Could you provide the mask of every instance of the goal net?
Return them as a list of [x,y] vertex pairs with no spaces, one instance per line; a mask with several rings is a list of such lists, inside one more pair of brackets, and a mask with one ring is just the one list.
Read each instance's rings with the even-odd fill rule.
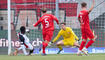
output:
[[[12,50],[14,50],[14,48],[21,46],[18,44],[20,44],[18,39],[16,35],[17,31],[18,33],[19,31],[20,26],[24,26],[31,31],[29,32],[31,33],[27,33],[27,35],[29,38],[32,44],[35,48],[39,47],[43,40],[42,35],[42,26],[40,25],[37,26],[39,27],[33,27],[33,24],[37,22],[40,17],[42,16],[41,9],[43,8],[47,8],[48,10],[47,14],[48,13],[51,13],[56,16],[59,20],[61,22],[66,22],[66,25],[69,27],[71,27],[78,37],[81,38],[80,24],[79,23],[77,17],[81,9],[81,5],[80,4],[84,1],[72,0],[57,0],[59,1],[55,0],[11,0],[11,42]],[[103,0],[100,1],[96,0],[94,1],[96,2],[94,10],[90,13],[90,26],[93,31],[94,29],[95,34],[98,36],[95,42],[92,46],[93,47],[97,48],[98,47],[105,47],[105,40],[104,42],[105,38],[105,8],[103,8],[105,5],[105,1]],[[8,34],[6,33],[8,33],[7,29],[8,30],[7,26],[8,22],[6,21],[8,21],[7,16],[7,0],[0,0],[0,54],[5,54],[5,51],[7,51],[8,44],[7,40],[8,42]],[[53,38],[56,36],[59,30],[59,28],[56,24],[55,22],[54,26],[55,24],[55,29],[54,33]],[[90,2],[89,0],[85,0],[85,1],[88,5],[88,10],[91,7],[92,1]],[[61,37],[59,40],[62,39]],[[48,46],[51,47],[53,46]]]

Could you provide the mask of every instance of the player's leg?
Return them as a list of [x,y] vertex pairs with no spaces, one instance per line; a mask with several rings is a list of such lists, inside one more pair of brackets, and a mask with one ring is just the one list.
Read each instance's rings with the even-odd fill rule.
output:
[[28,48],[26,49],[29,49],[29,54],[27,55],[31,55],[32,54],[34,50],[33,46],[29,43],[27,43]]
[[87,35],[90,40],[87,44],[82,50],[83,51],[86,53],[88,53],[87,48],[88,50],[88,47],[92,45],[97,37],[94,33],[94,31],[93,33],[90,29],[86,30],[88,31]]
[[83,39],[81,43],[80,48],[78,50],[77,55],[80,56],[81,56],[82,51],[86,56],[88,54],[83,51],[82,50],[85,45],[87,41],[86,39]]
[[87,50],[94,42],[97,37],[95,34],[94,36],[94,34],[91,30],[90,28],[88,31],[88,35],[87,33],[89,39],[91,40],[87,43],[87,44],[85,48]]
[[40,44],[39,48],[39,52],[44,49],[45,42],[46,32],[43,31],[42,34],[43,34],[43,38],[44,42],[43,40],[42,44]]
[[87,41],[87,38],[85,30],[82,30],[82,41],[79,49],[78,50],[77,55],[81,55],[82,50],[84,47]]
[[44,34],[45,35],[44,40],[42,44],[43,45],[42,50],[43,48],[43,55],[46,55],[45,50],[45,49],[48,45],[48,44],[52,38],[53,34],[53,31],[49,31]]
[[30,48],[29,55],[31,55],[33,53],[34,49],[33,47],[31,50]]
[[83,51],[82,50],[85,45],[87,41],[87,37],[85,33],[82,33],[82,41],[80,46],[79,51]]
[[26,50],[26,48],[23,44],[22,46],[22,50],[25,55],[29,55],[28,54]]
[[18,54],[18,50],[17,47],[13,53],[14,57],[15,56]]
[[75,46],[79,48],[80,48],[80,45],[76,42],[74,42],[73,46]]
[[[40,44],[39,49],[39,53],[41,51],[44,45],[44,41],[41,43],[43,44]],[[44,40],[45,40],[46,34],[45,32],[41,33],[43,34],[43,40]]]
[[87,39],[83,39],[80,46],[79,50],[81,51],[85,45],[87,41]]
[[16,48],[13,54],[15,57],[18,53],[22,48],[22,46],[18,47],[20,48]]
[[18,49],[18,51],[22,50],[24,54],[24,55],[28,55],[27,50],[26,52],[26,48],[28,48],[28,47],[25,43],[24,45],[20,45],[22,46]]
[[58,53],[56,54],[58,54],[63,50],[62,46],[64,46],[64,44],[63,40],[59,41],[58,40],[57,44],[56,44],[59,49]]
[[44,42],[43,40],[42,46],[43,44],[42,49],[42,55],[46,55],[45,50],[45,49],[48,45],[48,41],[46,39]]
[[[87,51],[82,50],[84,49],[80,50],[78,48],[78,53],[77,54],[78,56],[82,56],[81,52],[82,52],[86,55],[87,55]],[[79,48],[80,48],[80,45],[76,42],[74,42],[73,46],[75,46]]]
[[23,45],[22,44],[20,48],[19,46],[19,48],[15,50],[14,55],[16,56],[18,52],[18,51],[22,50],[25,55],[29,55],[28,54],[26,50],[26,47]]
[[82,29],[81,33],[82,31],[82,40],[79,50],[81,51],[85,45],[87,41],[87,37],[86,30]]

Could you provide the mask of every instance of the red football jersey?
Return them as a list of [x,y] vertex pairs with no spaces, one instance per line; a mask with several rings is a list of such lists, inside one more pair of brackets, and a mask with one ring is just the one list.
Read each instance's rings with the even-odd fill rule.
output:
[[89,22],[89,15],[88,17],[89,13],[87,10],[83,10],[81,11],[80,12],[78,18],[80,18],[81,23],[81,27],[84,28],[89,28],[90,27]]
[[43,27],[43,31],[54,30],[54,21],[53,23],[54,19],[57,23],[58,25],[59,23],[58,19],[53,15],[51,14],[45,14],[36,22],[38,23],[34,24],[34,28],[35,27],[39,24],[42,23]]

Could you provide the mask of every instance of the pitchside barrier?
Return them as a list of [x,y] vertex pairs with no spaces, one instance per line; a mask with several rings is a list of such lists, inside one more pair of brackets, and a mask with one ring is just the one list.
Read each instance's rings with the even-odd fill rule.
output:
[[[34,54],[39,54],[39,53],[38,49],[43,40],[42,37],[42,33],[41,32],[43,31],[34,30],[30,30],[30,33],[27,33],[27,35],[29,38],[31,43],[34,47]],[[96,39],[95,43],[88,49],[89,53],[104,53],[105,51],[104,45],[105,47],[105,45],[100,43],[102,43],[101,41],[99,44],[98,39]],[[5,38],[1,38],[0,41],[0,54],[7,54],[8,50],[7,52],[8,46],[8,42],[7,38],[4,37]],[[53,44],[55,45],[49,45],[46,50],[48,54],[56,54],[59,49],[57,48],[55,44],[57,43]],[[71,53],[76,53],[78,49],[79,48],[71,47],[64,47],[64,51],[63,49],[62,54]],[[19,47],[20,45],[20,43],[18,39],[14,40],[11,41],[12,45],[12,51],[13,53],[14,49]],[[76,33],[76,30],[81,31],[78,29],[73,29],[73,30],[80,39],[81,37],[81,33]],[[59,30],[55,30],[57,31],[54,31],[54,34],[52,39],[54,39],[54,36],[55,38]],[[105,33],[105,32],[101,31],[100,35],[97,36],[101,36],[101,33]],[[63,39],[61,36],[58,41]],[[1,33],[4,33],[7,31],[1,31]],[[0,36],[1,37],[3,37],[3,34]],[[104,36],[102,40],[104,41]],[[7,36],[7,35],[8,34],[4,35]],[[96,34],[98,34],[97,32]]]

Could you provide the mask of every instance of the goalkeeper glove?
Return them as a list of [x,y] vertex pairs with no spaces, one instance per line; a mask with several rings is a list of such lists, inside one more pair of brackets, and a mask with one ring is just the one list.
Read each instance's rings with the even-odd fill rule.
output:
[[52,40],[51,42],[49,42],[48,46],[49,44],[49,46],[53,44]]

